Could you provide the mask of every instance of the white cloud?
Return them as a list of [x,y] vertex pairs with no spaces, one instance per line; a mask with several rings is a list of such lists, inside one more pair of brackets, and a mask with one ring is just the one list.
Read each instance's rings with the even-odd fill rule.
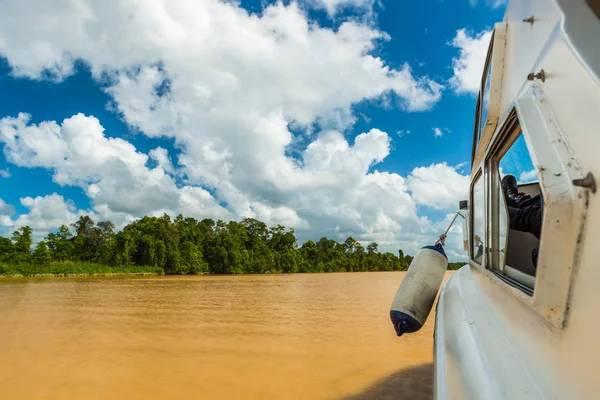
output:
[[0,215],[5,216],[9,216],[13,214],[14,212],[15,211],[13,206],[4,202],[1,198],[0,200]]
[[533,170],[521,172],[519,176],[518,182],[521,183],[528,183],[535,182],[539,180],[537,173],[535,169],[531,169]]
[[402,137],[411,133],[411,131],[409,130],[399,130],[395,133],[400,137]]
[[[337,30],[326,29],[311,21],[297,5],[270,4],[261,14],[250,14],[232,2],[209,0],[156,1],[150,8],[145,1],[87,0],[51,4],[33,0],[0,4],[0,53],[6,57],[15,75],[38,79],[61,79],[73,72],[73,60],[84,59],[96,79],[113,99],[112,106],[128,125],[146,136],[172,138],[177,154],[159,147],[145,155],[124,139],[108,138],[96,117],[77,114],[59,123],[53,121],[31,124],[26,114],[0,120],[0,136],[8,162],[21,166],[49,168],[57,184],[81,187],[91,200],[91,211],[99,219],[112,219],[119,227],[139,216],[181,212],[189,216],[228,219],[250,217],[294,227],[301,239],[329,236],[339,240],[350,234],[363,241],[378,240],[382,249],[413,251],[440,235],[437,224],[417,212],[418,203],[447,211],[456,207],[447,197],[455,197],[465,178],[443,163],[416,169],[407,177],[373,169],[390,154],[390,136],[381,130],[371,129],[348,142],[343,131],[356,121],[351,106],[365,100],[397,102],[406,111],[429,110],[440,98],[443,86],[425,76],[414,76],[408,63],[394,70],[372,52],[387,35],[370,26],[354,21],[342,23]],[[15,221],[34,223],[34,210],[60,208],[58,199],[31,201],[31,211]],[[57,213],[65,218],[80,214],[63,200],[64,207]],[[292,145],[309,142],[306,148],[295,148],[296,157],[286,155]],[[37,211],[47,227],[53,224],[51,215]],[[447,179],[426,173],[440,169]],[[338,2],[327,2],[337,10]],[[293,135],[305,135],[301,141]]]
[[366,13],[372,13],[375,0],[305,0],[306,3],[313,7],[322,9],[326,10],[329,16],[332,17],[345,9],[349,8],[353,8]]
[[8,169],[0,169],[0,177],[7,178],[11,177],[10,172]]
[[453,76],[450,80],[451,87],[458,93],[466,93],[477,94],[479,90],[483,73],[488,48],[491,37],[492,31],[484,31],[472,35],[464,29],[459,29],[450,44],[455,47],[459,48],[459,56],[453,59]]
[[[507,0],[485,0],[484,2],[486,6],[494,8],[498,8],[507,4]],[[475,6],[479,4],[479,0],[469,0],[471,6]]]
[[[286,6],[280,3],[268,6],[260,16],[250,15],[237,5],[213,0],[156,1],[152,8],[140,0],[130,2],[90,0],[49,5],[44,0],[0,4],[0,41],[3,45],[1,51],[18,75],[40,78],[45,71],[58,79],[73,73],[73,60],[85,58],[98,78],[105,71],[114,79],[111,90],[129,122],[150,134],[164,131],[167,122],[173,123],[196,107],[201,117],[209,110],[216,112],[229,103],[241,113],[256,112],[263,115],[279,108],[286,118],[308,123],[332,110],[348,111],[351,104],[367,98],[377,98],[389,90],[397,93],[409,110],[427,109],[439,100],[441,87],[425,77],[414,77],[407,64],[399,70],[390,69],[380,58],[369,55],[379,40],[387,40],[387,34],[356,22],[344,22],[337,31],[320,27],[308,19],[295,3]],[[154,88],[165,78],[171,79],[170,94],[167,98],[158,96]],[[150,122],[158,122],[156,129],[149,129]],[[162,69],[155,68],[159,61]]]
[[[6,215],[0,215],[0,227],[3,226],[8,227],[12,227],[14,224],[10,216]],[[4,231],[2,230],[4,229],[0,229],[0,232]]]
[[24,197],[20,199],[21,205],[29,209],[29,212],[19,215],[15,220],[6,215],[0,216],[0,225],[4,226],[11,229],[17,229],[28,224],[32,229],[34,242],[41,240],[50,232],[56,231],[58,227],[64,224],[69,225],[76,221],[80,216],[86,214],[90,215],[93,219],[98,220],[95,213],[90,211],[78,210],[72,202],[64,199],[63,196],[54,193],[45,196],[31,197]]
[[450,210],[458,208],[458,202],[467,198],[469,185],[469,177],[462,175],[456,171],[456,168],[449,166],[445,163],[440,164],[433,164],[428,167],[419,167],[414,169],[408,177],[408,187],[412,193],[412,196],[417,203],[431,207],[435,209],[443,209]]
[[[339,131],[322,131],[302,154],[300,162],[283,164],[286,168],[273,169],[270,176],[247,187],[224,182],[216,187],[215,196],[228,202],[226,208],[219,205],[217,199],[202,187],[191,185],[177,187],[172,176],[168,175],[160,164],[153,168],[146,167],[148,157],[123,140],[106,138],[97,119],[79,114],[65,120],[61,125],[51,122],[28,124],[28,115],[22,114],[17,118],[0,119],[0,140],[4,142],[5,153],[8,159],[20,166],[51,168],[56,182],[82,187],[92,200],[93,210],[76,210],[72,204],[55,194],[44,197],[22,199],[21,203],[32,211],[17,218],[13,225],[32,224],[37,236],[42,236],[62,223],[73,220],[83,213],[91,213],[96,220],[109,218],[120,227],[140,216],[181,213],[198,218],[208,217],[224,219],[254,217],[271,224],[281,223],[295,228],[301,240],[327,235],[341,241],[349,234],[364,242],[378,240],[383,250],[403,249],[414,253],[421,245],[434,241],[440,233],[438,224],[418,215],[417,204],[452,210],[469,180],[444,163],[413,170],[407,179],[393,173],[368,170],[390,154],[390,137],[377,129],[358,135],[351,145]],[[53,159],[44,151],[46,142],[54,143],[54,148],[59,150]],[[165,152],[156,150],[154,158],[164,160]]]
[[460,170],[464,167],[468,165],[469,164],[465,161],[464,161],[462,162],[461,162],[454,166],[453,168],[458,171],[459,170]]
[[161,147],[156,147],[158,148],[153,149],[149,152],[149,156],[157,162],[158,166],[166,172],[173,174],[175,170],[172,164],[167,150]]
[[[129,222],[133,216],[154,215],[164,212],[174,213],[184,208],[190,215],[201,216],[212,215],[225,217],[229,214],[220,207],[208,192],[199,187],[193,188],[195,202],[188,198],[191,189],[178,188],[173,178],[165,172],[173,170],[166,151],[161,148],[153,149],[150,154],[159,164],[154,168],[146,167],[149,156],[136,151],[135,147],[125,140],[118,138],[107,138],[104,134],[104,129],[96,118],[79,114],[67,119],[60,125],[55,122],[43,122],[38,125],[29,123],[29,115],[21,113],[17,118],[4,118],[0,120],[0,142],[4,142],[4,152],[8,161],[23,167],[44,167],[53,170],[53,180],[60,185],[80,186],[97,206],[107,214],[117,217],[117,222]],[[201,204],[202,213],[199,208],[194,208],[194,204]]]
[[445,134],[450,132],[451,131],[447,128],[445,128],[433,127],[432,130],[434,133],[434,137],[436,138],[440,138]]
[[18,227],[26,225],[30,226],[34,232],[39,231],[45,232],[49,230],[58,228],[61,224],[70,224],[76,221],[80,215],[84,215],[84,211],[77,210],[76,206],[72,202],[64,200],[63,196],[54,193],[46,196],[30,197],[25,197],[20,199],[20,204],[29,209],[28,213],[22,214],[15,220],[14,225]]

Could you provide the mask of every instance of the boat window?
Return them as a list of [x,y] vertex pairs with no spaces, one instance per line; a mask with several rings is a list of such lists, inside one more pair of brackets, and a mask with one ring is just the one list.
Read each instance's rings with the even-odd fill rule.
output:
[[510,146],[506,147],[504,152],[494,165],[496,170],[495,189],[495,197],[497,217],[497,235],[494,239],[497,247],[496,256],[493,264],[495,269],[512,278],[532,289],[536,272],[536,266],[542,228],[543,202],[537,172],[533,164],[525,141],[518,125],[514,133],[509,139]]
[[[498,247],[499,265],[504,266],[505,262],[508,241],[509,217],[508,210],[505,198],[502,192],[502,186],[497,184],[497,196],[499,200],[499,220],[498,224],[499,230],[498,238],[499,236]],[[498,177],[498,181],[501,182],[500,173],[497,173]]]
[[473,196],[472,201],[473,218],[472,241],[471,258],[478,263],[482,263],[484,247],[485,233],[485,217],[484,190],[483,175],[480,175],[476,180],[473,187],[472,196]]
[[478,130],[478,142],[481,137],[483,133],[486,123],[488,115],[489,107],[489,96],[491,87],[492,55],[490,49],[490,53],[486,67],[483,77],[482,86],[482,90],[480,94],[480,117]]
[[485,64],[484,72],[482,76],[476,108],[475,122],[472,155],[472,159],[474,159],[482,135],[486,126],[489,112],[490,102],[491,82],[493,53],[494,35],[493,34],[490,42]]

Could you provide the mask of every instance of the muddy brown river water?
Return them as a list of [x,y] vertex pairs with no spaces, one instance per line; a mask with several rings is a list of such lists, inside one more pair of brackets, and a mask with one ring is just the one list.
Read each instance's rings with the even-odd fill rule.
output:
[[389,307],[404,272],[373,273],[303,274],[290,275],[163,277],[0,279],[0,398],[5,399],[270,399],[379,399],[396,398],[427,399],[432,397],[433,312],[424,328],[414,334],[397,339],[389,319]]

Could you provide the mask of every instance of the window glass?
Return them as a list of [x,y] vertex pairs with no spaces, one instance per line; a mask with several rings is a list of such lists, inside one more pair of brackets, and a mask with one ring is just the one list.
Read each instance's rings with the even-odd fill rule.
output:
[[[536,274],[536,266],[541,234],[543,215],[543,201],[536,171],[534,167],[522,133],[519,133],[518,137],[504,154],[499,161],[497,175],[500,179],[496,188],[498,203],[498,231],[497,235],[498,255],[498,267],[513,278],[517,279],[527,286],[533,288],[533,278]],[[523,274],[530,276],[532,280],[523,279]]]
[[478,136],[481,137],[486,124],[489,108],[489,96],[491,88],[491,67],[492,65],[490,56],[490,62],[486,65],[486,69],[484,75],[485,82],[484,83],[484,90],[482,94],[481,103],[481,111],[479,125],[479,132]]
[[484,248],[485,232],[484,185],[482,175],[476,180],[473,189],[473,204],[472,208],[473,212],[472,259],[478,263],[482,262]]
[[[499,239],[498,243],[499,247],[498,251],[499,257],[498,265],[503,268],[505,264],[506,253],[507,249],[509,222],[508,220],[509,216],[504,195],[503,196],[502,185],[498,183],[497,188],[498,188],[499,208],[499,218],[498,222],[499,236],[498,234]],[[501,178],[498,172],[498,182],[501,182]]]
[[516,179],[519,185],[535,182],[538,182],[537,173],[531,160],[523,135],[521,133],[517,140],[512,145],[502,158],[499,165],[500,173],[502,177],[506,174],[512,174]]
[[473,153],[472,157],[474,157],[476,153],[482,135],[487,122],[487,120],[489,109],[489,100],[491,88],[492,60],[493,56],[493,35],[490,44],[490,56],[486,63],[484,72],[481,79],[481,85],[477,102],[475,127],[474,132],[474,140]]

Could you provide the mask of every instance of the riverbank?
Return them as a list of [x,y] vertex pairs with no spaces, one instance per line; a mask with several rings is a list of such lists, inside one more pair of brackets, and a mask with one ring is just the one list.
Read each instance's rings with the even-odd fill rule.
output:
[[[96,276],[100,277],[105,276],[146,276],[167,275],[162,268],[153,266],[118,266],[81,262],[52,262],[47,264],[42,265],[27,263],[23,263],[16,265],[11,265],[4,263],[0,263],[0,278],[48,277],[92,277]],[[447,266],[449,271],[459,269],[464,263],[451,263]],[[267,272],[263,274],[279,274],[282,272]],[[210,273],[199,274],[199,275],[210,274]]]
[[4,263],[0,263],[0,278],[39,277],[79,277],[102,276],[130,276],[163,275],[165,274],[162,268],[151,266],[117,266],[89,263],[65,262],[53,262],[44,265],[30,264],[8,265]]

